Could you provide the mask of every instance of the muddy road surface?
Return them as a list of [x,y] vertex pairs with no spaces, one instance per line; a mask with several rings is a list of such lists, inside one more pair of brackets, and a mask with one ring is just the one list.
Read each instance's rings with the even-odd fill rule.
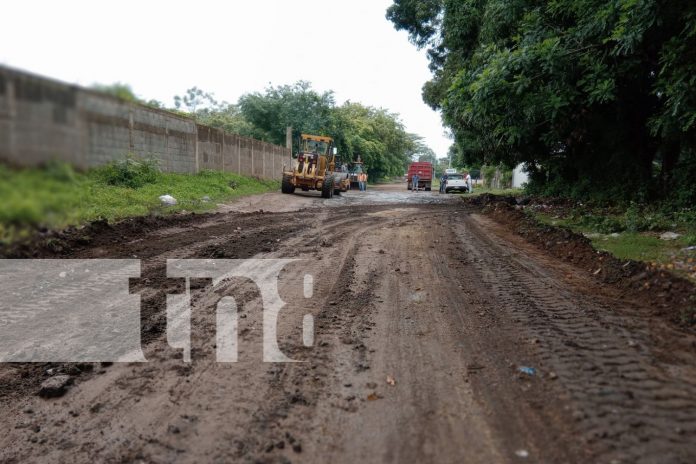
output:
[[[147,363],[7,364],[0,365],[0,462],[132,462],[157,463],[296,462],[589,463],[696,463],[696,344],[692,333],[652,316],[644,304],[592,279],[586,270],[551,257],[462,201],[461,195],[439,195],[435,192],[408,193],[401,184],[322,201],[316,194],[295,195],[267,194],[223,206],[220,213],[94,226],[88,240],[75,240],[42,256],[81,258],[141,258],[142,278],[132,281],[131,292],[141,294],[141,339]],[[214,285],[207,279],[191,280],[191,363],[167,343],[166,294],[181,293],[184,282],[166,276],[166,259],[296,258],[281,271],[277,289],[286,305],[279,314],[276,337],[283,354],[303,362],[263,363],[263,324],[259,289],[247,279],[231,278]],[[233,296],[238,306],[239,361],[225,364],[216,360],[216,305],[225,296]],[[43,381],[58,374],[68,375],[73,383],[60,398],[43,398],[36,395]],[[306,344],[308,314],[314,318],[311,342]]]

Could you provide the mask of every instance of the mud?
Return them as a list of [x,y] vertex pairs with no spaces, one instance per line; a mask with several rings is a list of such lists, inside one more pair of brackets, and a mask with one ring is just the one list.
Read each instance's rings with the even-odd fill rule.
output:
[[594,250],[588,237],[573,232],[566,228],[541,224],[517,209],[515,199],[486,195],[469,202],[483,208],[483,211],[497,221],[506,225],[529,242],[557,257],[587,271],[596,281],[606,284],[610,284],[622,290],[622,297],[649,303],[652,314],[664,317],[677,324],[687,327],[696,326],[696,286],[687,280],[666,271],[657,269],[647,264],[630,260],[620,260],[606,252]]
[[[309,196],[265,195],[262,209],[258,198],[227,206],[224,213],[141,219],[113,225],[100,223],[43,239],[60,239],[60,248],[41,242],[2,252],[12,257],[142,257],[144,277],[132,283],[132,291],[141,293],[144,349],[148,363],[33,365],[0,365],[0,419],[5,433],[0,437],[0,462],[449,462],[456,463],[525,462],[686,463],[696,461],[696,344],[693,329],[673,322],[686,290],[674,283],[661,307],[629,283],[633,277],[642,286],[652,278],[601,256],[591,259],[581,239],[525,222],[515,209],[489,199],[468,205],[461,196],[403,192],[400,184],[363,193],[350,192],[334,203]],[[193,298],[193,363],[184,363],[165,341],[163,312],[164,294],[180,291],[182,282],[163,275],[166,258],[294,258],[305,260],[284,269],[278,287],[286,303],[277,327],[282,351],[304,363],[263,363],[261,357],[261,312],[259,292],[248,281],[196,282]],[[225,365],[215,361],[215,304],[224,295],[233,295],[240,305],[240,362]],[[61,398],[41,398],[36,394],[45,379],[65,372],[74,382]],[[302,319],[308,313],[315,317],[315,345],[306,348],[302,341]],[[303,295],[302,282],[307,272],[314,277],[313,296]],[[520,371],[521,367],[533,368],[532,375]]]

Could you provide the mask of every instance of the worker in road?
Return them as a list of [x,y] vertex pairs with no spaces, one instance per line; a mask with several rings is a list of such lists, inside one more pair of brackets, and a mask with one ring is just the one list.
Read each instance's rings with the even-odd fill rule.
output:
[[419,172],[413,175],[412,178],[412,192],[416,192],[418,189],[418,184],[420,179],[420,175],[421,173],[419,170]]
[[447,174],[443,172],[443,173],[440,179],[440,184],[439,193],[445,193],[446,184],[447,180]]
[[473,193],[473,188],[472,179],[470,173],[467,171],[465,174],[465,180],[467,188],[467,193]]

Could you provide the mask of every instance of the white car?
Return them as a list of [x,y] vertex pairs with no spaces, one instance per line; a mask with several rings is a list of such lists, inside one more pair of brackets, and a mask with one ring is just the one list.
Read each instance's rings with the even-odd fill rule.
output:
[[445,193],[450,193],[448,192],[455,191],[468,192],[468,188],[464,176],[461,174],[448,174],[447,179],[445,185]]

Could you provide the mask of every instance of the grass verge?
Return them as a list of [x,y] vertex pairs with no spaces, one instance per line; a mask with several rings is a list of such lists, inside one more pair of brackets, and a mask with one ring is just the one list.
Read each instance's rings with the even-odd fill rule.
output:
[[489,194],[505,196],[517,196],[523,194],[524,190],[520,188],[516,188],[500,189],[486,187],[482,185],[480,186],[474,186],[472,196],[480,195],[485,194]]
[[[603,209],[593,208],[580,205],[546,205],[534,204],[524,210],[540,222],[551,225],[566,227],[589,238],[595,249],[606,251],[620,259],[646,262],[656,268],[673,271],[696,282],[696,234],[696,213],[683,210],[671,213],[659,212],[646,209],[638,209],[634,206],[623,208],[616,207]],[[666,240],[662,238],[665,232],[677,234],[673,238]]]
[[[133,172],[132,166],[121,167],[123,163],[119,162],[82,173],[75,172],[68,164],[50,163],[47,167],[16,170],[0,165],[0,241],[10,242],[27,236],[39,229],[58,229],[100,219],[114,221],[128,217],[152,214],[164,214],[182,211],[199,212],[214,209],[217,203],[243,196],[279,189],[278,181],[261,180],[230,173],[207,171],[194,174],[161,173],[157,169],[133,162],[140,170],[130,177],[117,177]],[[175,206],[162,206],[158,196],[168,194],[178,200]]]

